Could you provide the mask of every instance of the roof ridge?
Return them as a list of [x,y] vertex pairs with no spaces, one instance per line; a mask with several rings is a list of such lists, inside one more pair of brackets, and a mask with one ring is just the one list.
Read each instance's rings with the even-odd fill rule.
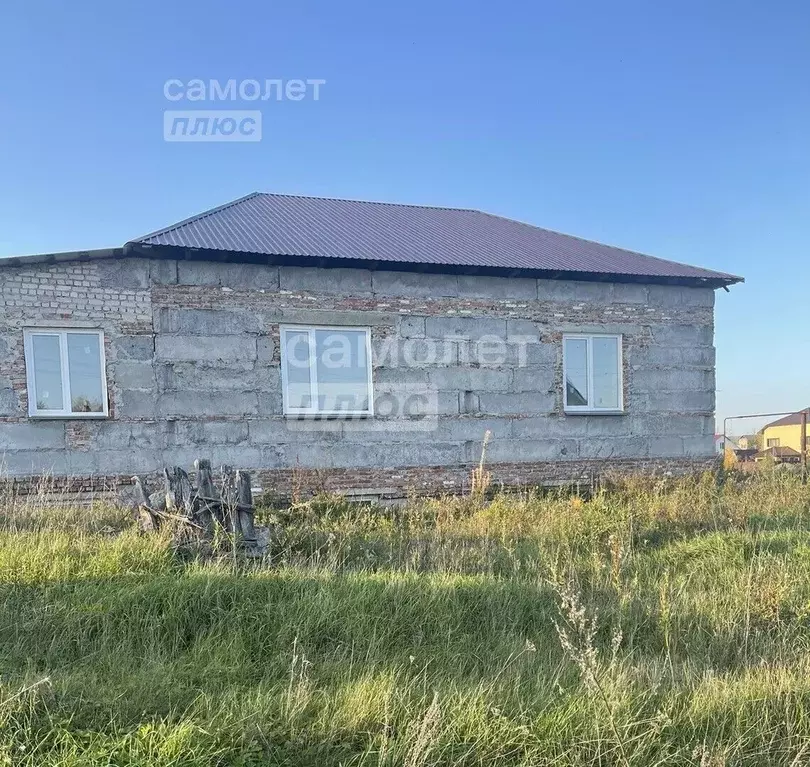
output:
[[[539,226],[523,221],[498,214],[481,211],[475,211],[487,216],[496,218],[514,223],[534,229],[576,240],[592,245],[609,248],[633,255],[655,260],[656,261],[681,267],[698,268],[685,263],[663,258],[627,248],[582,237],[557,230]],[[719,272],[719,274],[744,282],[744,278],[729,273]]]
[[210,209],[194,215],[165,227],[129,240],[126,244],[134,243],[152,237],[168,233],[190,223],[198,221],[214,214],[235,206],[247,200],[263,194],[257,191],[255,191],[246,195]]
[[255,195],[265,197],[278,197],[309,200],[322,200],[340,202],[358,203],[362,204],[435,210],[460,211],[467,212],[480,213],[480,210],[473,208],[407,203],[394,202],[378,200],[373,200],[327,196],[307,195],[267,192],[256,192]]

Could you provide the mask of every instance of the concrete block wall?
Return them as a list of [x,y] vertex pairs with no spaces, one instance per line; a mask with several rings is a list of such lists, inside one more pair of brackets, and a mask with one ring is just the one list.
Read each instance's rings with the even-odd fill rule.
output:
[[[714,403],[713,290],[672,286],[559,281],[188,261],[127,259],[54,265],[0,267],[0,457],[5,472],[14,476],[44,473],[113,477],[160,470],[164,464],[189,466],[200,454],[222,463],[283,474],[308,469],[335,473],[344,489],[354,478],[361,485],[415,481],[413,471],[433,472],[443,484],[450,466],[462,477],[479,456],[485,431],[492,433],[487,458],[512,478],[547,464],[543,476],[630,461],[646,467],[683,465],[712,458]],[[279,324],[361,325],[371,328],[375,395],[407,386],[432,392],[428,430],[398,419],[303,421],[283,417],[279,349]],[[103,420],[29,420],[21,329],[26,326],[77,326],[104,329],[111,418]],[[623,334],[625,415],[574,416],[562,414],[562,333],[605,332]]]

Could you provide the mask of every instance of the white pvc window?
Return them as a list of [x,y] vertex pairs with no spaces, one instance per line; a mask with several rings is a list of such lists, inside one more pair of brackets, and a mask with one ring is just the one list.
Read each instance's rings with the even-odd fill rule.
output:
[[98,330],[68,329],[25,329],[24,342],[28,395],[28,411],[30,416],[43,417],[107,417],[108,405],[105,368],[103,332]]
[[290,326],[280,328],[283,401],[284,413],[290,415],[369,416],[373,414],[372,379],[370,332],[369,328],[316,326]]
[[619,413],[623,411],[622,348],[622,337],[618,335],[563,335],[564,411],[570,413]]

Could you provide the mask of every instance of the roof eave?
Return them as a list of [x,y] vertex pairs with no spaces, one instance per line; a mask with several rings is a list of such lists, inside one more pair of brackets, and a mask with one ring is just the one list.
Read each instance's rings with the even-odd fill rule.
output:
[[678,285],[690,287],[725,288],[736,283],[743,282],[745,278],[719,273],[710,273],[706,276],[668,276],[558,270],[449,264],[402,262],[354,258],[275,254],[194,248],[172,245],[161,245],[132,241],[123,246],[126,253],[149,258],[176,258],[182,260],[193,260],[294,266],[299,265],[316,266],[326,268],[349,268],[441,274],[459,274],[510,277],[527,277],[541,279]]
[[13,266],[33,264],[45,264],[66,262],[89,261],[120,257],[124,255],[124,247],[117,247],[113,248],[106,248],[85,250],[67,251],[0,258],[0,266]]
[[744,282],[744,278],[720,273],[710,273],[706,276],[669,276],[520,268],[428,263],[402,262],[276,254],[269,254],[189,248],[169,245],[155,245],[131,240],[121,247],[57,252],[0,258],[0,265],[12,266],[98,260],[125,257],[165,258],[242,263],[257,263],[277,265],[308,265],[329,268],[351,268],[409,272],[481,275],[507,277],[527,277],[540,279],[678,285],[690,287],[725,288]]

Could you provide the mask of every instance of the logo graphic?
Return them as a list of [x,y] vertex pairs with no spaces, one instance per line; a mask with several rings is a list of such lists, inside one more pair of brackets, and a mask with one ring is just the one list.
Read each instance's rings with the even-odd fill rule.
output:
[[258,110],[166,110],[164,114],[164,140],[171,142],[259,142],[262,136],[262,113]]

